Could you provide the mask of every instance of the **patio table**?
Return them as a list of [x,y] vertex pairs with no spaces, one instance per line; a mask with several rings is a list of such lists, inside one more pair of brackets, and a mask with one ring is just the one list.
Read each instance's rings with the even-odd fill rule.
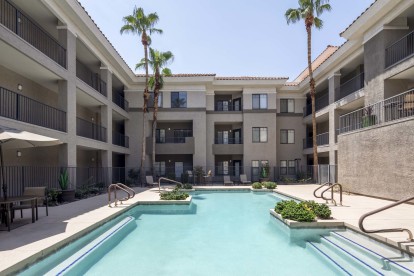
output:
[[9,232],[10,230],[10,226],[12,222],[11,218],[12,212],[11,214],[12,210],[13,203],[30,202],[31,206],[32,214],[32,223],[34,223],[36,219],[37,221],[38,219],[38,208],[37,199],[36,197],[28,196],[22,196],[18,197],[10,197],[5,200],[4,198],[0,199],[0,203],[2,215],[2,217],[5,217],[5,222]]

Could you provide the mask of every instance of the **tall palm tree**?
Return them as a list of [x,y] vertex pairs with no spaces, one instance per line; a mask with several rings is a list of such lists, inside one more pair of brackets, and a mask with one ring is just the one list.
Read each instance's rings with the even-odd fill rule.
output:
[[174,58],[173,54],[169,51],[165,52],[161,52],[150,47],[150,57],[147,63],[145,63],[145,60],[141,60],[141,62],[136,65],[136,69],[142,68],[147,64],[150,66],[153,71],[153,74],[149,80],[149,85],[154,92],[154,103],[152,131],[152,170],[154,176],[155,174],[155,153],[156,135],[157,121],[158,105],[159,91],[163,88],[164,82],[163,76],[171,76],[171,70],[167,66],[173,62]]
[[312,106],[312,117],[313,147],[314,167],[318,166],[318,155],[317,150],[316,129],[315,94],[315,81],[313,77],[312,58],[311,43],[312,31],[312,27],[315,27],[320,30],[323,26],[323,21],[318,17],[325,11],[330,11],[331,7],[328,0],[298,0],[299,7],[295,9],[289,9],[285,12],[285,16],[288,24],[298,22],[303,19],[305,24],[307,35],[307,56],[309,76],[310,91]]
[[151,13],[145,16],[144,9],[135,7],[133,11],[132,15],[125,16],[123,19],[125,25],[121,27],[120,33],[130,33],[135,34],[141,37],[141,42],[144,47],[145,87],[143,96],[144,100],[143,107],[143,120],[142,141],[141,162],[140,169],[141,183],[144,183],[144,178],[145,174],[144,170],[145,160],[146,138],[146,114],[148,110],[147,104],[148,106],[149,93],[148,84],[149,80],[148,65],[148,47],[151,42],[150,34],[155,33],[162,34],[162,30],[155,27],[159,20],[157,13]]

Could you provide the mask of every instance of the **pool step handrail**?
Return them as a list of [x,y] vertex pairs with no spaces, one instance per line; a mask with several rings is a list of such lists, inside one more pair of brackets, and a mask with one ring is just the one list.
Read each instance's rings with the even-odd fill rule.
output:
[[[116,207],[118,202],[117,195],[117,190],[121,190],[127,193],[127,197],[118,200],[121,202],[122,205],[122,202],[127,200],[131,198],[135,195],[135,193],[132,189],[128,187],[128,189],[125,188],[120,185],[119,184],[125,185],[121,183],[117,183],[117,184],[112,184],[108,186],[108,201],[109,207],[113,207],[111,205],[111,193],[113,190],[114,194],[114,202]],[[132,191],[134,192],[131,192]]]
[[183,183],[170,179],[164,177],[160,177],[158,180],[159,191],[161,194],[161,188],[160,190],[161,186],[160,186],[161,184],[161,180],[164,180],[171,183],[179,184],[183,185]]
[[[330,186],[333,184],[330,182],[325,182],[325,183],[320,185],[319,187],[314,190],[313,194],[315,198],[322,198],[322,195],[318,196],[317,193],[317,191],[321,189],[326,186]],[[326,200],[327,202],[328,204],[328,200]]]
[[[341,207],[342,205],[343,192],[342,185],[338,183],[334,183],[321,192],[321,198],[327,201],[327,203],[330,199],[332,203],[336,206],[337,206],[337,204],[334,198],[334,193],[333,188],[337,186],[339,187],[339,191],[340,203]],[[331,192],[331,198],[326,198],[324,197],[324,193],[328,191],[329,189]]]
[[133,197],[137,194],[136,193],[133,189],[122,183],[116,183],[117,185],[127,190],[132,194],[130,198],[135,198]]
[[363,224],[365,219],[370,216],[381,212],[410,201],[414,200],[414,196],[410,196],[412,197],[409,197],[393,203],[377,209],[367,213],[361,216],[358,223],[360,230],[364,232],[369,234],[374,233],[380,233],[401,232],[407,232],[408,236],[409,236],[407,240],[409,241],[413,241],[413,234],[409,229],[405,228],[393,228],[385,229],[369,230],[365,229],[364,225]]

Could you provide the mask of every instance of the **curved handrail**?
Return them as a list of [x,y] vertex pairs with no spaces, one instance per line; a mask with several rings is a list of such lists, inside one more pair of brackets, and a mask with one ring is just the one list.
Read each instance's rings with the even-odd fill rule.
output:
[[117,197],[117,192],[116,194],[117,189],[123,190],[123,191],[127,193],[127,197],[121,199],[118,201],[125,201],[131,198],[131,195],[129,191],[123,188],[117,184],[112,184],[108,186],[108,195],[109,207],[111,207],[111,190],[114,190],[114,197],[115,201],[114,202],[116,207],[118,202]]
[[160,186],[161,180],[165,180],[172,183],[180,184],[182,185],[183,183],[173,180],[163,177],[160,177],[158,180],[159,190],[160,194],[161,192]]
[[133,197],[137,194],[136,193],[133,189],[122,183],[117,183],[117,185],[131,192],[132,194],[133,195],[129,198],[135,198]]
[[317,196],[316,193],[316,192],[322,188],[327,185],[331,185],[331,183],[329,182],[327,182],[323,184],[316,189],[315,189],[313,193],[314,197],[318,198],[322,198],[321,196]]
[[363,225],[364,220],[368,217],[383,211],[399,205],[409,201],[414,200],[414,196],[407,198],[393,203],[377,209],[373,211],[367,213],[361,216],[359,220],[359,228],[365,233],[374,233],[395,232],[407,232],[409,236],[407,241],[411,241],[413,240],[413,236],[412,232],[408,229],[404,228],[392,228],[388,229],[370,230],[366,230]]
[[343,195],[342,185],[338,183],[336,183],[332,185],[328,187],[328,188],[321,192],[321,198],[327,201],[330,199],[328,198],[328,199],[323,196],[323,194],[329,190],[331,190],[331,196],[330,200],[334,203],[335,207],[337,205],[335,200],[334,197],[333,189],[335,186],[339,186],[340,192],[339,190],[340,196],[340,204],[342,207],[342,193]]

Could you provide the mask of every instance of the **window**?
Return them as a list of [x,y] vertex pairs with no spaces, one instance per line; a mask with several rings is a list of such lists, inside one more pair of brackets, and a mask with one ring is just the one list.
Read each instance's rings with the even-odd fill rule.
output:
[[[148,105],[147,105],[149,108],[153,108],[154,106],[154,93],[152,92],[150,92],[150,97],[148,101]],[[159,92],[158,97],[158,107],[162,107],[163,101],[163,93],[161,92]]]
[[280,174],[282,175],[286,175],[287,173],[287,161],[285,160],[281,160],[280,163]]
[[166,142],[165,137],[165,129],[156,129],[156,143],[164,143]]
[[217,175],[229,175],[229,161],[221,161],[223,162],[218,162],[217,165]]
[[155,171],[157,176],[165,176],[165,161],[161,161],[163,162],[155,162]]
[[229,144],[229,132],[227,131],[218,131],[217,134],[217,144]]
[[192,137],[192,130],[180,129],[174,129],[174,143],[185,143],[185,138],[188,137]]
[[283,113],[294,113],[295,111],[295,103],[294,99],[281,99],[280,102],[280,112]]
[[288,163],[288,174],[291,175],[295,175],[296,173],[296,162],[293,160],[289,160]]
[[229,111],[229,102],[227,101],[217,101],[217,111]]
[[252,109],[267,109],[267,94],[253,94],[252,97]]
[[252,133],[253,137],[252,142],[257,143],[263,143],[267,142],[267,127],[253,127],[252,129]]
[[282,129],[280,134],[281,138],[280,137],[281,144],[294,144],[295,142],[295,130],[288,130]]
[[174,108],[186,108],[187,106],[187,92],[171,92],[171,107]]

